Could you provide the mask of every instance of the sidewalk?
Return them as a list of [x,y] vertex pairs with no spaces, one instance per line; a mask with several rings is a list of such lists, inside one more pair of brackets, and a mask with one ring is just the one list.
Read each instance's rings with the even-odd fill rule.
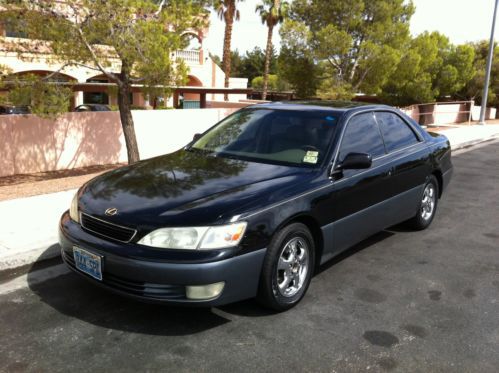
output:
[[0,215],[2,222],[2,229],[0,233],[0,270],[14,268],[57,256],[59,252],[57,233],[57,224],[62,213],[69,208],[70,203],[76,189],[66,191],[24,198],[14,199],[0,202]]
[[[67,179],[51,180],[51,187],[44,192],[52,190],[54,184],[61,186],[58,190],[71,189],[59,192],[14,199],[9,199],[8,193],[3,193],[4,201],[0,201],[0,217],[2,224],[2,228],[0,232],[0,271],[28,265],[37,261],[48,259],[57,256],[59,251],[57,233],[57,225],[61,214],[69,208],[71,200],[79,185],[68,183]],[[499,137],[499,124],[492,124],[484,126],[473,125],[469,126],[441,126],[437,129],[438,133],[446,135],[449,139],[454,150],[470,146]],[[13,188],[24,189],[20,186],[4,186],[0,189]],[[29,189],[29,194],[33,192],[31,187],[25,189]],[[82,183],[83,179],[74,179]],[[87,179],[94,175],[87,175]],[[432,127],[427,130],[432,131]],[[24,195],[22,190],[20,195]]]
[[[448,127],[448,129],[439,128],[438,133],[443,134],[448,137],[451,144],[452,149],[455,150],[477,144],[478,143],[499,137],[499,124],[489,124],[487,125],[472,125],[455,127],[457,126]],[[427,131],[433,131],[430,126]]]
[[40,260],[49,259],[58,255],[57,225],[60,217],[64,211],[68,209],[72,198],[77,189],[87,181],[108,170],[116,168],[116,164],[115,165],[93,166],[75,170],[59,171],[29,175],[18,175],[0,178],[0,219],[2,226],[0,233],[0,270],[15,268],[30,264]]

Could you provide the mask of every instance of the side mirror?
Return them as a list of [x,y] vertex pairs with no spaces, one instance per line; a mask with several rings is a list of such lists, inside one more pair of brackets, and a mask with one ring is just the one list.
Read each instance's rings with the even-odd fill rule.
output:
[[338,167],[342,170],[349,169],[366,169],[371,167],[372,163],[372,157],[370,154],[362,153],[349,153]]
[[200,137],[201,139],[202,134],[198,133],[197,133],[195,134],[194,134],[193,138],[193,142],[197,141]]

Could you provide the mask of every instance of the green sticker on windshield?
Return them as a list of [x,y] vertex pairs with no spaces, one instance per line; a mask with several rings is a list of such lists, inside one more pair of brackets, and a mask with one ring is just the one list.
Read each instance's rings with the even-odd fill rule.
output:
[[303,159],[303,162],[306,163],[316,164],[318,160],[318,158],[319,152],[315,151],[307,151]]

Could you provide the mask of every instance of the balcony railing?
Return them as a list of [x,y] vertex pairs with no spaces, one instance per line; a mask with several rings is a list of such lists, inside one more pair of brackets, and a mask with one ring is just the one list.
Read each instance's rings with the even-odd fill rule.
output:
[[[0,43],[0,51],[5,52],[11,52],[20,50],[24,53],[43,54],[49,54],[50,49],[42,44],[38,44],[38,41],[8,36],[3,38]],[[180,58],[190,65],[203,65],[203,50],[178,50],[172,54],[172,59]],[[109,47],[103,46],[99,46],[104,50],[109,49]]]
[[202,58],[202,52],[197,50],[177,50],[174,57],[183,59],[186,63],[191,64],[201,64],[203,63]]

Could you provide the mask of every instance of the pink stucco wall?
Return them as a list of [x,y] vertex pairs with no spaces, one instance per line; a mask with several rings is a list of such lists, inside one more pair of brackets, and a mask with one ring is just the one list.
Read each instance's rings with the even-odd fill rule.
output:
[[[467,122],[470,118],[470,108],[471,106],[472,121],[478,120],[480,110],[480,106],[473,105],[469,102],[460,102],[454,103],[435,103],[415,105],[400,109],[405,113],[421,124],[425,124],[429,125],[433,124],[438,125],[444,124],[463,123]],[[487,108],[486,119],[494,119],[496,116],[496,108]]]
[[[55,120],[43,119],[33,115],[13,115],[0,117],[0,176],[76,168],[86,166],[126,162],[126,150],[118,112],[90,112],[88,113],[67,113]],[[195,133],[202,132],[226,116],[235,111],[235,109],[192,109],[194,110],[133,111],[139,150],[143,159],[167,153],[177,150],[190,141]]]
[[123,141],[118,112],[107,112],[105,113],[68,113],[56,120],[42,119],[33,115],[13,115],[0,117],[0,176],[73,168],[92,165],[117,163],[123,160]]
[[250,102],[236,102],[216,101],[208,101],[207,103],[207,107],[210,108],[242,108],[250,105],[254,103]]

